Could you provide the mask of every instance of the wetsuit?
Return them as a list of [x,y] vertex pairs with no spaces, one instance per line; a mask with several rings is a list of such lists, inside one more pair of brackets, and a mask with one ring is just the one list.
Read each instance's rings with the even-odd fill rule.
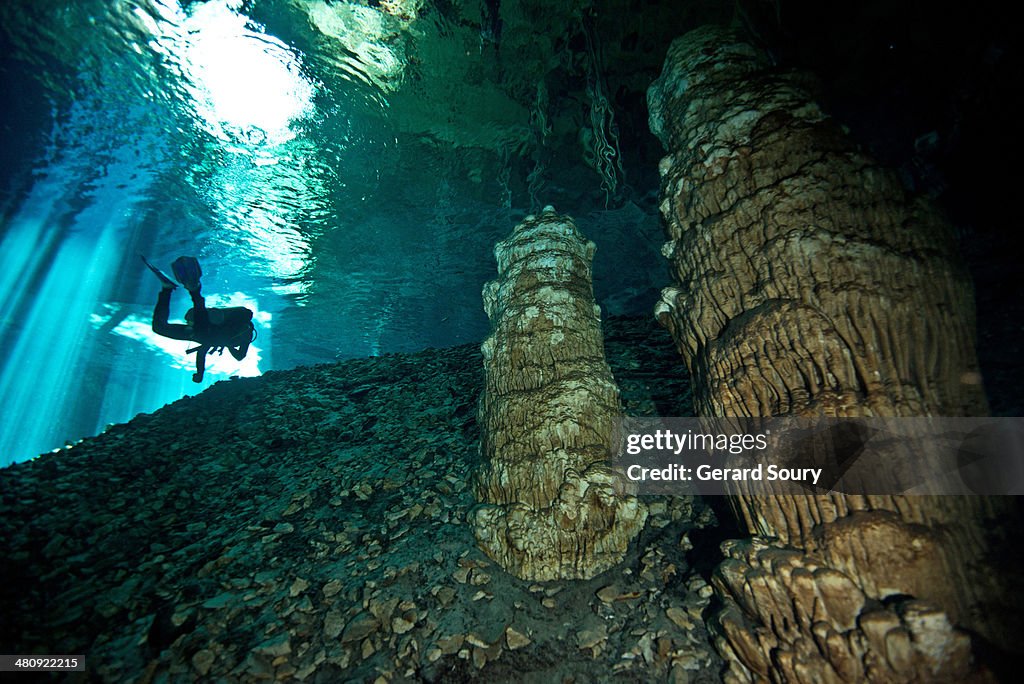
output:
[[[221,350],[226,347],[237,361],[241,361],[246,356],[253,332],[252,312],[244,307],[208,310],[205,305],[205,300],[199,288],[189,291],[193,304],[193,319],[190,325],[168,323],[171,288],[162,288],[153,314],[152,329],[157,334],[174,339],[198,342],[200,346],[188,350],[188,353],[196,352],[196,372],[193,377],[194,382],[201,382],[205,371],[205,356],[212,349]],[[211,322],[211,311],[223,321],[216,323]]]

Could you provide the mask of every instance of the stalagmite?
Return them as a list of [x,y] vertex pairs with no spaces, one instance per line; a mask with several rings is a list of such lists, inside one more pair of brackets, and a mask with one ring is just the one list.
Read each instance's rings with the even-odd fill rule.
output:
[[[810,98],[803,77],[771,70],[768,58],[721,28],[696,29],[672,43],[663,72],[648,93],[651,127],[670,153],[661,163],[663,212],[671,239],[665,247],[676,283],[665,290],[655,313],[672,334],[692,374],[697,411],[709,417],[812,416],[982,416],[987,409],[975,355],[972,286],[958,256],[954,232],[935,207],[907,196],[895,175],[861,152]],[[967,671],[969,650],[949,621],[970,627],[1011,648],[998,615],[985,607],[1002,595],[996,579],[981,574],[977,560],[988,551],[983,528],[1001,505],[983,497],[751,496],[739,485],[733,503],[757,542],[796,554],[800,562],[781,566],[762,562],[760,553],[733,553],[720,570],[717,586],[727,605],[718,624],[733,680],[754,681],[771,667],[786,680],[843,681],[955,678]],[[928,614],[929,643],[940,651],[923,656],[915,650],[925,640],[906,622],[908,613],[863,602],[903,595],[914,596],[913,615]],[[831,612],[835,602],[844,603],[837,622]]]
[[592,577],[623,559],[627,546],[646,522],[647,508],[628,492],[623,479],[605,465],[613,445],[619,393],[605,360],[599,310],[593,299],[590,268],[595,245],[584,239],[570,219],[547,207],[540,217],[529,217],[495,248],[499,277],[485,286],[483,296],[493,333],[484,341],[485,386],[480,408],[482,466],[473,483],[479,505],[471,517],[480,547],[513,575],[534,580]]

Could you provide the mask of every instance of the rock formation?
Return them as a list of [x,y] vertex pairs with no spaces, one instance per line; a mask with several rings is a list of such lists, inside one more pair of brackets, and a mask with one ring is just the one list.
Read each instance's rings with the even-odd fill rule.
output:
[[[713,417],[810,416],[949,416],[985,414],[986,402],[975,356],[972,286],[958,258],[954,230],[932,205],[907,197],[897,177],[860,151],[811,99],[803,76],[772,71],[768,58],[722,29],[704,27],[673,42],[662,75],[649,90],[650,126],[670,152],[662,161],[662,211],[671,238],[665,248],[676,283],[665,290],[655,314],[671,332],[694,378],[694,402],[700,414]],[[751,496],[739,488],[733,504],[759,545],[778,549],[730,554],[716,581],[727,607],[719,620],[734,680],[751,681],[773,667],[783,678],[822,681],[956,677],[969,669],[963,635],[950,630],[944,615],[999,641],[1002,628],[986,605],[1000,590],[976,568],[986,550],[985,521],[996,513],[997,503],[980,497]],[[871,602],[904,595],[918,599],[902,613]],[[925,621],[931,637],[922,637],[908,621]]]
[[592,577],[622,559],[628,544],[643,526],[647,514],[645,506],[627,492],[623,479],[605,465],[613,444],[619,393],[604,357],[599,310],[593,299],[590,268],[595,246],[580,235],[572,221],[547,207],[539,218],[531,216],[517,226],[510,237],[496,246],[499,278],[485,285],[483,298],[493,331],[483,344],[485,386],[480,407],[482,465],[473,485],[480,505],[472,517],[476,536],[484,551],[517,577],[539,580]]
[[719,567],[713,583],[720,596],[726,597],[726,605],[710,627],[717,632],[716,647],[732,664],[731,681],[846,682],[959,681],[972,674],[970,666],[970,639],[964,632],[953,627],[945,613],[924,602],[899,597],[885,607],[873,603],[850,576],[792,549],[779,549],[756,538],[751,542],[727,542],[724,546],[728,559]]

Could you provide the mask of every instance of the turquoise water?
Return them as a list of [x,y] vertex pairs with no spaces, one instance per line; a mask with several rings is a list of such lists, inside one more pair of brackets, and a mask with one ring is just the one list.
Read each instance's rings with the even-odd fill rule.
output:
[[[0,340],[5,351],[0,387],[4,407],[0,464],[23,460],[159,407],[225,378],[341,359],[453,345],[482,339],[487,329],[479,291],[494,271],[491,249],[527,211],[552,201],[578,218],[598,244],[598,296],[613,313],[648,311],[662,272],[655,268],[650,282],[633,283],[624,276],[638,263],[654,263],[661,238],[652,200],[606,202],[599,176],[582,165],[578,188],[545,184],[528,160],[538,160],[537,111],[497,106],[472,114],[438,109],[452,94],[435,94],[447,59],[487,64],[493,35],[438,9],[413,18],[354,3],[133,1],[3,2],[5,89],[19,94],[5,111],[6,168],[0,218]],[[188,344],[155,336],[149,326],[159,282],[141,265],[140,253],[165,270],[178,254],[196,255],[204,266],[204,292],[210,304],[253,309],[258,336],[242,364],[225,355],[210,357],[204,383],[192,384]],[[180,288],[171,303],[171,320],[180,319],[190,304]],[[469,47],[445,52],[458,39]],[[633,244],[619,251],[623,236]]]

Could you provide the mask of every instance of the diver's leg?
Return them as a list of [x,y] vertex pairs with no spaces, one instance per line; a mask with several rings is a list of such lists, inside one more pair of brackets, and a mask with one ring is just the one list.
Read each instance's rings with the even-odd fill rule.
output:
[[168,323],[170,298],[173,288],[166,287],[161,289],[153,314],[152,323],[152,329],[156,334],[174,339],[183,340],[189,340],[191,331],[188,326],[177,324],[172,324]]
[[205,299],[202,295],[200,286],[194,289],[189,291],[193,304],[194,326],[199,330],[207,330],[210,325],[208,312],[205,306]]

